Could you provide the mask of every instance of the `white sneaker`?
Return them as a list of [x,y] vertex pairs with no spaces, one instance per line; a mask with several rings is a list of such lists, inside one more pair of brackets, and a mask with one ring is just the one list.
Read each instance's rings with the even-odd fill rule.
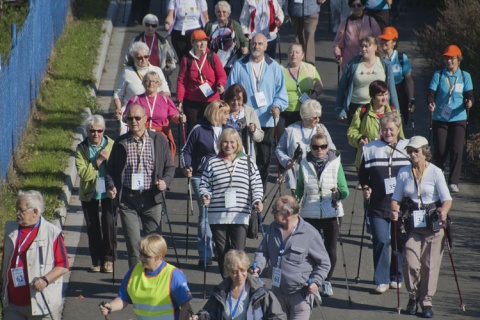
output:
[[452,193],[459,193],[459,189],[457,184],[450,184],[449,186],[448,184],[449,191]]
[[380,294],[384,293],[385,292],[386,292],[389,287],[389,284],[381,284],[377,286],[375,290],[375,293]]
[[400,283],[402,282],[398,283],[395,281],[391,281],[390,284],[390,288],[393,289],[402,288],[402,283]]
[[333,289],[331,284],[332,283],[328,281],[324,281],[322,287],[322,296],[328,297],[333,296]]

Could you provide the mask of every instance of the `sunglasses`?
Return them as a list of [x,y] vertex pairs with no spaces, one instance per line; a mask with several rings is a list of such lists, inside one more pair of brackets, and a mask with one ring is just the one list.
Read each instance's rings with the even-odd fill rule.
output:
[[354,3],[349,6],[351,8],[360,8],[364,6],[360,3]]
[[146,258],[144,259],[149,259],[153,257],[151,256],[150,256],[143,252],[139,252],[139,256],[142,257]]
[[325,150],[328,148],[328,144],[324,144],[322,145],[312,145],[311,148],[312,150],[316,151],[320,149]]
[[135,58],[139,61],[143,60],[147,60],[149,59],[149,55],[146,55],[142,56],[138,56]]
[[141,120],[144,116],[127,116],[126,119],[128,121],[133,121],[134,118],[137,122]]
[[145,26],[148,27],[157,28],[158,25],[157,24],[145,23]]
[[89,129],[89,132],[93,134],[94,133],[99,133],[99,134],[104,132],[104,129]]

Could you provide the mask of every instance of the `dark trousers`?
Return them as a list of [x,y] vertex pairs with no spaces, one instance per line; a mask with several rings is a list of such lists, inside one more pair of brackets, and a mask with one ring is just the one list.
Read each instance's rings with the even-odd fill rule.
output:
[[268,42],[267,43],[267,48],[265,52],[273,59],[275,59],[277,43],[277,38],[275,38],[275,39]]
[[186,31],[184,36],[182,35],[180,30],[173,30],[171,34],[171,41],[174,49],[177,55],[179,63],[181,62],[182,57],[186,55],[192,48],[190,38],[191,40],[191,34],[192,34],[194,30],[188,30]]
[[145,15],[149,13],[150,7],[150,0],[132,0],[131,11],[131,21],[135,21],[140,24],[142,24],[142,21]]
[[199,102],[186,99],[184,99],[183,102],[183,111],[185,115],[187,118],[186,126],[187,131],[187,135],[192,129],[195,125],[199,119],[203,117],[205,109],[209,104],[209,102]]
[[242,224],[209,224],[212,231],[213,239],[215,243],[218,260],[219,269],[222,276],[224,278],[227,276],[224,265],[224,260],[226,253],[230,250],[234,249],[243,251],[245,247],[246,243],[247,226]]
[[350,103],[350,104],[347,111],[347,120],[349,125],[350,125],[352,121],[356,111],[358,108],[363,106],[362,104]]
[[390,25],[390,10],[366,10],[367,14],[376,20],[381,30]]
[[272,152],[272,147],[275,142],[274,135],[274,131],[275,131],[273,127],[261,127],[264,132],[264,137],[263,141],[257,143],[256,146],[257,147],[256,152],[256,163],[263,183],[264,191],[266,190],[266,185],[269,173],[269,168]]
[[340,227],[337,223],[337,218],[317,219],[313,219],[305,218],[304,220],[314,226],[318,231],[323,233],[324,244],[330,259],[331,267],[329,272],[325,280],[330,281],[334,271],[336,265],[337,259],[337,242],[339,235],[339,231],[341,224],[342,218],[339,218]]
[[466,120],[462,121],[449,122],[437,121],[433,121],[433,127],[434,155],[434,164],[444,171],[447,155],[449,155],[450,170],[448,184],[458,184],[460,177],[462,162],[463,150],[465,138],[466,124]]
[[[280,117],[283,119],[284,123],[284,128],[286,128],[292,124],[302,120],[300,116],[300,112],[298,111],[285,111],[280,113]],[[280,134],[279,137],[279,141],[281,137],[281,135]]]
[[[93,199],[89,202],[83,201],[81,202],[85,220],[86,222],[89,248],[92,264],[92,266],[100,266],[106,261],[114,262],[116,254],[115,250],[116,246],[116,224],[113,220],[112,203],[110,198],[104,198],[106,199],[99,200]],[[99,207],[100,203],[102,213],[100,219],[99,212]]]
[[406,89],[405,80],[400,83],[396,84],[396,88],[399,105],[394,107],[399,108],[401,116],[402,116],[404,125],[407,125],[409,120],[408,102],[408,97]]
[[290,17],[295,36],[296,41],[302,45],[305,53],[305,61],[314,65],[316,60],[315,47],[315,31],[316,31],[319,19],[319,15],[320,14],[316,13],[309,16],[299,17]]

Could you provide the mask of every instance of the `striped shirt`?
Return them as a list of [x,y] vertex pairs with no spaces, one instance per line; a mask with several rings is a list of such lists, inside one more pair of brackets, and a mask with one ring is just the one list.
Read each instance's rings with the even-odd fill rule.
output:
[[144,183],[144,189],[147,190],[153,188],[154,180],[153,174],[154,164],[154,158],[152,144],[147,131],[145,131],[143,136],[137,140],[130,134],[127,139],[127,159],[124,174],[123,186],[132,190],[132,174],[136,174],[140,173],[143,175]]

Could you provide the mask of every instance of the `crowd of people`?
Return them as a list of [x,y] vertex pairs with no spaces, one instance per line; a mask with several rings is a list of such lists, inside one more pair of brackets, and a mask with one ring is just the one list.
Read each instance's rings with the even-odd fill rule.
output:
[[[105,119],[99,115],[90,116],[84,123],[86,138],[77,146],[76,163],[80,184],[80,198],[87,228],[91,265],[89,272],[113,272],[117,244],[116,217],[120,217],[127,248],[129,270],[122,281],[117,298],[98,307],[103,316],[132,304],[137,319],[309,319],[318,294],[328,297],[334,294],[333,274],[337,261],[337,247],[344,213],[343,202],[350,194],[342,163],[342,154],[337,148],[327,127],[321,122],[323,82],[317,69],[314,39],[322,0],[309,1],[245,0],[239,21],[232,19],[228,1],[216,1],[214,22],[209,20],[206,0],[170,0],[164,27],[171,36],[172,47],[158,32],[159,18],[147,13],[142,20],[144,31],[132,39],[114,95],[115,115],[121,126],[115,141],[106,135]],[[406,140],[403,129],[415,110],[412,70],[408,57],[397,50],[399,33],[390,23],[389,10],[392,0],[347,0],[351,13],[335,25],[334,56],[342,75],[338,84],[335,109],[339,121],[348,121],[347,138],[354,151],[359,184],[365,200],[365,217],[372,235],[374,293],[381,294],[404,283],[410,297],[406,311],[414,315],[420,306],[423,317],[431,318],[444,244],[444,232],[434,221],[446,222],[453,202],[450,193],[458,192],[467,116],[474,102],[471,74],[459,68],[463,52],[455,45],[448,46],[443,53],[445,68],[434,73],[426,96],[432,117],[433,143],[418,135]],[[17,221],[7,222],[2,273],[2,291],[5,319],[17,319],[21,315],[43,316],[38,319],[59,319],[62,276],[70,269],[61,231],[42,218],[43,198],[38,191],[19,192],[16,205]],[[191,308],[192,296],[185,273],[165,260],[167,245],[160,232],[167,191],[175,177],[175,154],[180,143],[179,160],[198,205],[198,265],[206,269],[218,260],[220,282],[201,311],[195,314]],[[277,185],[285,183],[290,194],[276,199],[272,208],[273,221],[265,230],[252,262],[244,251],[251,215],[262,211],[273,152],[276,157]],[[278,32],[288,12],[297,42],[290,46],[285,67],[275,61]],[[176,143],[169,123],[183,126],[183,138]],[[407,238],[397,238],[397,226],[403,222]],[[448,155],[450,167],[447,183],[443,174]],[[271,278],[270,290],[261,279],[262,275]],[[169,88],[176,79],[176,93]],[[172,77],[178,65],[178,77]]]

